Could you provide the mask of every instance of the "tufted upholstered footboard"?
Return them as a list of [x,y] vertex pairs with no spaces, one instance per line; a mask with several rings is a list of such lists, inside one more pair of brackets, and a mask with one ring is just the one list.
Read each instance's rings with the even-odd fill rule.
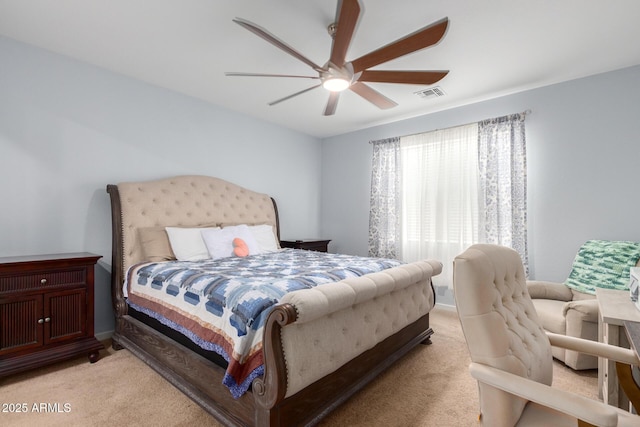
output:
[[287,372],[287,397],[292,395],[335,370],[395,333],[429,313],[435,302],[430,286],[431,277],[441,271],[441,264],[430,260],[405,265],[362,277],[344,280],[335,284],[291,293],[285,296],[282,302],[291,304],[297,311],[297,321],[282,330],[282,343]]
[[441,271],[441,263],[434,261],[424,261],[407,264],[360,277],[290,293],[270,312],[264,329],[263,346],[265,373],[253,382],[251,391],[234,400],[222,382],[224,369],[129,315],[122,289],[124,273],[130,264],[144,260],[137,231],[144,227],[187,226],[248,222],[272,224],[279,237],[279,224],[275,203],[266,195],[252,192],[217,178],[197,176],[183,176],[154,181],[108,185],[107,190],[111,196],[113,225],[112,290],[116,322],[113,345],[117,349],[126,348],[150,366],[225,425],[240,426],[281,426],[314,424],[364,386],[419,343],[428,341],[433,332],[429,326],[429,312],[436,301],[430,279]]
[[427,342],[433,331],[429,328],[428,314],[435,304],[431,278],[441,272],[442,264],[436,261],[421,261],[311,289],[289,293],[270,315],[265,333],[265,378],[254,381],[254,393],[259,404],[265,411],[258,415],[265,418],[263,425],[312,425],[418,344]]

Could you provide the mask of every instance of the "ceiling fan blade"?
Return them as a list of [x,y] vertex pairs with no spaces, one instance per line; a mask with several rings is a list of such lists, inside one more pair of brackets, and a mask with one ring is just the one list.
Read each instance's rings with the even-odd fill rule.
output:
[[302,94],[321,86],[321,83],[317,85],[313,86],[285,97],[269,103],[268,105],[271,106],[275,105],[281,102],[285,101],[294,97]]
[[235,18],[233,21],[257,35],[277,47],[294,57],[305,63],[318,72],[325,70],[304,56],[296,50],[266,30],[249,21],[239,18]]
[[317,79],[321,78],[318,76],[305,76],[295,75],[273,74],[253,73],[231,72],[225,72],[226,76],[261,77],[277,77],[296,78]]
[[359,18],[361,10],[358,0],[342,0],[340,6],[336,20],[336,33],[333,40],[330,61],[338,68],[342,68],[345,63],[346,54],[348,49]]
[[381,109],[388,109],[397,106],[397,103],[386,97],[380,93],[369,86],[364,84],[360,82],[356,82],[349,87],[351,90]]
[[408,84],[430,85],[436,83],[447,75],[449,71],[394,71],[372,70],[364,70],[357,81],[366,82],[399,83]]
[[335,113],[340,94],[340,92],[330,92],[330,94],[324,113],[325,116],[329,116],[334,114]]
[[365,70],[369,68],[389,61],[395,59],[438,43],[444,35],[448,26],[448,17],[434,23],[400,39],[365,55],[351,62],[355,73]]

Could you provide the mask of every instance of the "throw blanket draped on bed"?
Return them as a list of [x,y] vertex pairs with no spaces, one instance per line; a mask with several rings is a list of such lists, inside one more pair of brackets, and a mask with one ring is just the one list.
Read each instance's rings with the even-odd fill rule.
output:
[[251,256],[244,258],[233,257],[193,262],[179,261],[139,264],[128,269],[126,287],[129,304],[137,310],[143,312],[187,336],[202,348],[214,351],[226,359],[229,364],[223,381],[236,399],[247,391],[253,379],[263,374],[262,329],[270,309],[287,293],[387,269],[402,264],[396,260],[360,257],[292,249],[285,249],[277,252]]

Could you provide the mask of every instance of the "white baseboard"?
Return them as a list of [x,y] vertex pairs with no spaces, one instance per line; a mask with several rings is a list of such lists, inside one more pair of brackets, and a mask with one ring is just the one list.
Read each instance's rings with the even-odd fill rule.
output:
[[436,303],[435,305],[437,308],[449,311],[457,311],[456,307],[454,305],[450,305],[446,304]]
[[113,330],[110,331],[102,332],[95,334],[96,339],[99,341],[103,341],[107,340],[111,338],[114,332]]

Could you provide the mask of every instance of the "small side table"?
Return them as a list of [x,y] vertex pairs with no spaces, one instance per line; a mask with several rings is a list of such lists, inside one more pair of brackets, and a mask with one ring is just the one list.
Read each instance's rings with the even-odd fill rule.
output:
[[[628,291],[597,288],[596,293],[599,309],[598,333],[599,341],[609,344],[627,348],[631,348],[624,328],[624,321],[640,322],[640,311],[636,309]],[[616,373],[615,361],[599,358],[598,367],[598,379],[599,391],[604,402],[629,411],[629,400],[620,387]]]
[[301,240],[281,240],[280,243],[281,247],[286,248],[290,248],[310,250],[314,251],[323,252],[328,252],[328,245],[331,240],[307,239],[303,239]]

